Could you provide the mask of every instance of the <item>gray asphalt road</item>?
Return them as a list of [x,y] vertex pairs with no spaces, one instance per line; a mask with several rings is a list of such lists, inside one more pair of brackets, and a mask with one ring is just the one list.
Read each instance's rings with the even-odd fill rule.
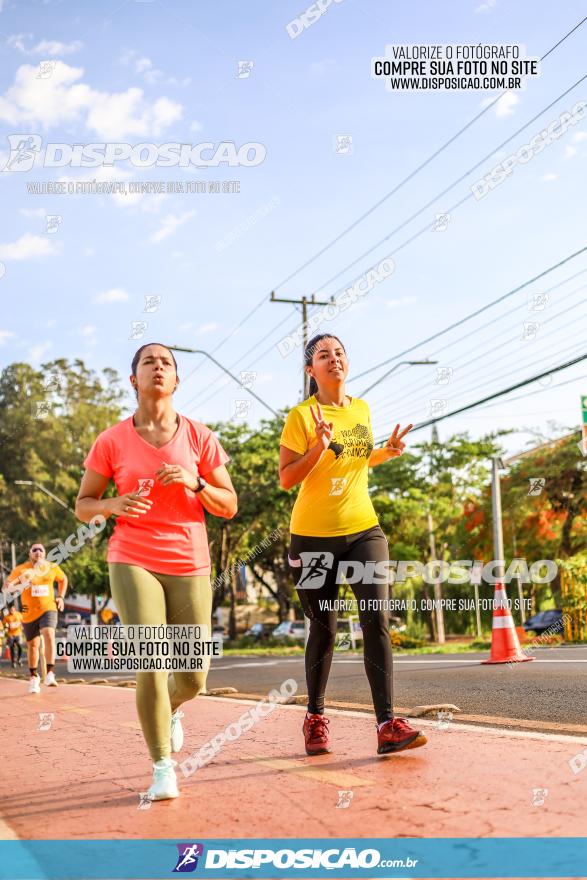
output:
[[[534,652],[535,660],[510,667],[503,665],[481,665],[480,661],[488,656],[488,652],[475,654],[416,655],[395,655],[394,660],[394,705],[405,708],[426,704],[453,703],[465,714],[558,723],[587,725],[587,646],[551,649],[538,647]],[[208,677],[208,688],[233,687],[244,693],[266,694],[273,688],[278,688],[285,679],[294,678],[298,685],[298,693],[306,693],[303,658],[285,657],[251,657],[231,655],[215,660]],[[327,700],[356,703],[371,706],[371,698],[361,656],[340,652],[335,655],[329,681]],[[66,672],[60,663],[57,669],[58,676],[71,677]],[[9,671],[9,663],[2,660],[1,669]],[[107,677],[103,674],[92,677]]]
[[[502,665],[480,665],[489,653],[408,656],[401,655],[394,657],[394,705],[406,708],[424,704],[453,703],[464,713],[469,714],[587,725],[587,646],[555,649],[536,649],[533,661],[519,664],[512,668]],[[297,681],[299,693],[306,693],[303,660],[296,658],[252,658],[232,656],[216,660],[208,678],[208,687],[232,686],[243,692],[265,693],[290,677]],[[361,656],[338,655],[334,658],[326,699],[371,705],[370,693]]]

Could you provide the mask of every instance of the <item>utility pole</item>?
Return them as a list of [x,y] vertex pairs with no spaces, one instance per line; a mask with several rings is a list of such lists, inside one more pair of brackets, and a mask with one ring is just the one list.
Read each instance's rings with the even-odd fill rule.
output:
[[500,480],[499,469],[504,468],[504,464],[502,460],[499,456],[492,457],[492,504],[493,538],[494,562],[497,563],[497,580],[503,584],[505,575],[504,564],[505,562],[504,553],[502,515]]
[[[440,603],[442,598],[442,592],[439,574],[435,579],[434,584],[434,594],[436,607],[435,611],[437,627],[437,638],[439,644],[445,644],[445,634],[443,609]],[[428,511],[427,516],[430,550],[430,558],[433,562],[437,561],[435,539],[433,522],[431,512]]]
[[[526,619],[524,604],[524,598],[522,582],[519,572],[517,570],[516,575],[520,608],[520,612],[522,625],[525,623]],[[512,535],[513,557],[517,559],[517,547],[515,523],[514,517],[512,515]]]
[[309,395],[309,384],[310,378],[306,372],[305,367],[304,353],[308,342],[307,319],[307,309],[308,305],[321,305],[325,306],[334,303],[333,295],[328,302],[321,302],[316,300],[313,293],[311,298],[304,296],[299,300],[282,298],[277,298],[272,290],[270,298],[271,302],[289,303],[302,306],[303,349],[302,354],[303,365],[304,387],[303,396],[305,400]]

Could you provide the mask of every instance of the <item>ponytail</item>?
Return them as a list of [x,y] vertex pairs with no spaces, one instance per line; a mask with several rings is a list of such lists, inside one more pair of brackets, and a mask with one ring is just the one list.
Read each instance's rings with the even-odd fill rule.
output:
[[310,397],[314,395],[315,395],[318,390],[317,382],[316,381],[314,377],[310,377],[309,390],[309,395]]

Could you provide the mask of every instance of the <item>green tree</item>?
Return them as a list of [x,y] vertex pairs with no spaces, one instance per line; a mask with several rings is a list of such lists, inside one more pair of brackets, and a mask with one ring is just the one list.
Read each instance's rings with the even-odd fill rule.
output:
[[[36,487],[16,485],[15,480],[28,480],[45,487],[73,509],[83,469],[83,460],[97,434],[121,418],[123,396],[115,370],[105,369],[100,376],[86,368],[81,360],[58,359],[44,364],[37,370],[25,363],[13,363],[0,372],[0,519],[5,551],[10,541],[16,544],[18,561],[25,559],[31,540],[42,540],[47,546],[64,540],[81,525],[75,518]],[[81,581],[71,585],[80,592],[104,592],[104,584],[95,583],[90,565],[86,573],[81,561],[89,551],[81,551],[75,567]],[[95,542],[102,545],[111,529],[110,524]],[[10,560],[5,554],[5,571]]]

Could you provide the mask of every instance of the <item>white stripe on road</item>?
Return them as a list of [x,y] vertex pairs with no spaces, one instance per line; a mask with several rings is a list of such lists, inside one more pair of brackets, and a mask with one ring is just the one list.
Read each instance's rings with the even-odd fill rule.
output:
[[[479,735],[489,734],[505,738],[539,740],[566,743],[581,747],[582,744],[587,744],[587,737],[583,735],[555,734],[532,731],[515,730],[490,726],[486,726],[480,722],[474,724],[463,722],[456,722],[457,714],[454,722],[449,728],[438,732],[438,736],[454,736],[462,732],[467,732]],[[337,715],[365,719],[371,724],[370,716],[365,712],[355,710],[328,708],[328,716]],[[224,696],[204,697],[202,698],[238,704],[249,703],[254,704],[254,700]],[[303,706],[292,704],[284,704],[277,706],[280,711],[301,712],[306,711]],[[417,718],[418,726],[437,729],[437,720]],[[517,719],[510,719],[531,725],[533,720]]]
[[[394,657],[393,661],[394,665],[421,665],[426,664],[447,665],[456,664],[473,666],[481,664],[481,660],[473,660],[456,658],[452,659],[411,659]],[[212,664],[210,672],[236,668],[245,668],[280,665],[284,663],[304,663],[304,657],[280,661],[278,660],[245,662],[223,665]],[[572,664],[587,663],[587,659],[544,659],[534,656],[535,664],[554,664],[567,663]],[[333,665],[356,664],[364,665],[364,659],[333,660]],[[526,656],[533,656],[531,652]],[[508,665],[504,663],[499,665]]]

